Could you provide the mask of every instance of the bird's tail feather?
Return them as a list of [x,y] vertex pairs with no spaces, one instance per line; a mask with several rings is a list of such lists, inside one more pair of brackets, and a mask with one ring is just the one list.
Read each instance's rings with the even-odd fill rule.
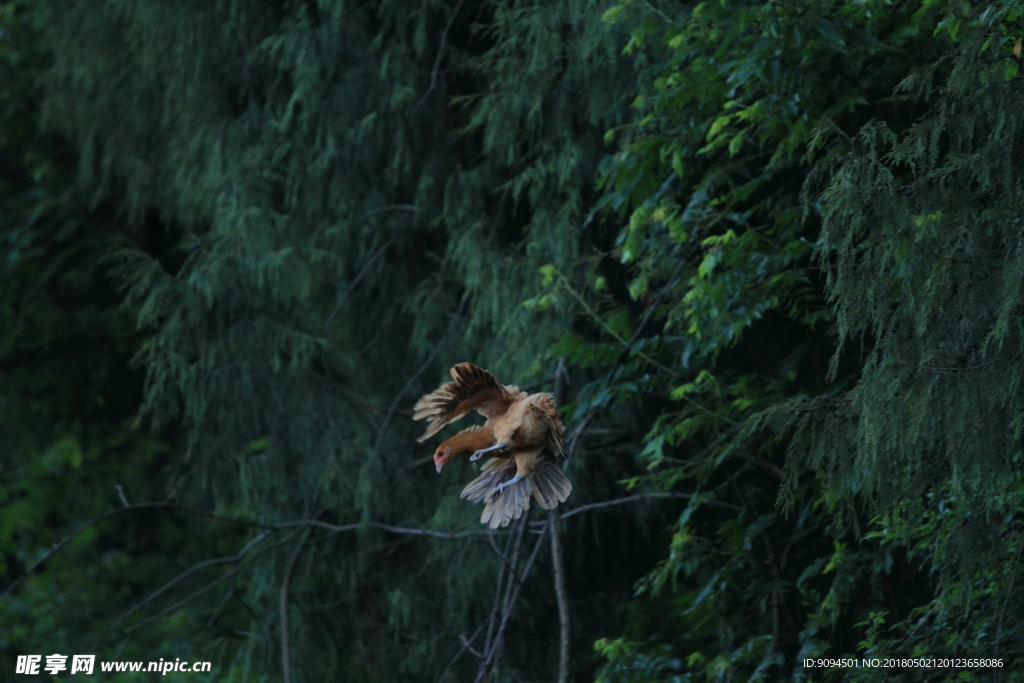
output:
[[548,510],[555,508],[558,504],[564,502],[572,491],[572,485],[557,464],[549,460],[543,459],[537,462],[532,476],[527,479],[533,483],[532,494],[542,508]]
[[534,487],[532,477],[528,477],[499,492],[498,486],[514,477],[517,470],[514,458],[506,457],[490,458],[482,467],[481,474],[464,488],[461,496],[473,502],[486,502],[481,517],[481,523],[486,524],[493,529],[506,526],[514,519],[518,519],[529,506],[529,496]]
[[557,464],[545,459],[537,462],[533,474],[499,492],[497,486],[515,477],[516,467],[514,458],[490,458],[482,467],[481,474],[464,488],[461,496],[473,502],[486,502],[480,521],[493,529],[506,526],[513,520],[517,519],[528,509],[531,495],[543,509],[550,510],[566,500],[573,487]]

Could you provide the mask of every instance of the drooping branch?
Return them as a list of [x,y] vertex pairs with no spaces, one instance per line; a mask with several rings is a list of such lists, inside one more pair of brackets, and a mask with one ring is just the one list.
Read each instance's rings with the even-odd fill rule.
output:
[[460,303],[459,307],[432,351],[416,371],[408,380],[392,401],[383,419],[373,447],[373,455],[377,453],[382,442],[386,428],[397,407],[398,403],[408,390],[418,379],[438,354],[444,347],[452,330],[468,304],[468,296],[465,296]]
[[[334,307],[323,324],[322,331],[327,334],[329,339],[333,338],[333,334],[330,331],[334,320],[340,311],[344,303],[357,285],[373,265],[397,239],[398,234],[395,234],[382,245],[364,264],[350,282],[348,286],[339,297]],[[389,207],[384,207],[376,211],[384,210]]]
[[[695,496],[691,494],[668,492],[649,492],[583,505],[572,509],[562,514],[562,520],[584,512],[614,506],[647,498],[666,498],[691,499]],[[705,504],[738,512],[743,509],[737,505],[715,500],[709,500]]]
[[440,39],[431,74],[431,80],[428,89],[417,103],[413,110],[413,114],[424,103],[436,87],[440,64],[443,54],[444,47],[447,41],[447,36],[462,5],[465,0],[458,0],[442,32]]
[[238,523],[265,529],[278,528],[271,525],[267,525],[256,521],[236,518],[221,515],[189,506],[166,502],[147,502],[127,505],[109,510],[96,516],[85,522],[73,531],[57,542],[26,569],[0,593],[0,599],[4,598],[19,585],[24,579],[35,571],[52,556],[61,550],[76,537],[83,532],[104,520],[126,512],[148,509],[169,508],[197,514],[211,518]]
[[264,548],[260,551],[240,558],[235,567],[215,579],[201,588],[159,612],[139,622],[124,630],[124,634],[128,635],[164,617],[176,612],[189,603],[205,594],[220,584],[238,574],[244,566],[256,557],[264,553],[282,546],[289,542],[296,532],[292,532],[278,542]]
[[165,583],[161,587],[133,606],[107,627],[104,636],[115,629],[121,623],[144,607],[157,599],[183,580],[207,567],[227,563],[238,563],[253,549],[276,530],[269,529],[262,532],[246,543],[235,555],[207,560],[196,564],[184,571]]

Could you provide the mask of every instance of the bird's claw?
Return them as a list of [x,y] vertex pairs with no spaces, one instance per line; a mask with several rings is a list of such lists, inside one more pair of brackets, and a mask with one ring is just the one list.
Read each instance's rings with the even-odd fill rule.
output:
[[520,475],[515,475],[512,479],[497,486],[497,491],[500,493],[505,489],[520,481],[524,479],[524,476]]
[[505,443],[499,443],[487,448],[477,450],[468,458],[472,461],[476,461],[484,454],[489,452],[498,451],[505,448],[508,445]]

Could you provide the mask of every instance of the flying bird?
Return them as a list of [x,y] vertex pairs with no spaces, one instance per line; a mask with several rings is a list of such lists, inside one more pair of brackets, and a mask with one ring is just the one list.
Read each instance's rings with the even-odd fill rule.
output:
[[500,384],[490,372],[469,363],[459,363],[449,370],[453,380],[421,398],[414,407],[413,420],[428,420],[427,429],[417,441],[422,442],[475,409],[488,419],[484,425],[467,428],[439,445],[433,454],[437,471],[457,457],[468,456],[474,461],[486,454],[493,455],[482,467],[480,476],[468,484],[461,495],[473,502],[486,502],[481,521],[493,528],[506,525],[526,511],[531,494],[544,509],[551,509],[565,500],[571,491],[571,483],[545,449],[568,459],[569,453],[562,435],[563,427],[553,396],[549,393],[528,394],[513,386]]

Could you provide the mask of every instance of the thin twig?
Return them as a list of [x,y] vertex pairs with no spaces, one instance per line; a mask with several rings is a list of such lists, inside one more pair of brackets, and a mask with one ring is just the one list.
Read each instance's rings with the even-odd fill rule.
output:
[[227,604],[234,595],[234,588],[232,587],[225,592],[224,596],[211,616],[205,623],[201,631],[207,631],[216,623]]
[[367,527],[376,528],[393,533],[403,535],[422,536],[449,539],[453,539],[479,535],[487,535],[493,532],[482,530],[466,530],[459,532],[444,532],[427,529],[399,527],[376,522],[362,522],[343,525],[337,525],[313,519],[306,519],[280,525],[284,528],[301,525],[315,526],[337,532],[356,530]]
[[[571,509],[561,515],[563,520],[580,513],[626,503],[645,498],[669,498],[692,499],[693,495],[689,494],[669,492],[650,492],[604,501],[588,504]],[[734,511],[742,510],[740,506],[720,501],[710,500],[705,504]]]
[[423,209],[414,205],[408,204],[391,204],[366,211],[362,216],[363,218],[386,211],[390,211],[401,210],[421,213]]
[[344,303],[357,285],[368,272],[370,268],[385,252],[395,241],[398,236],[397,232],[381,246],[366,262],[351,281],[346,289],[339,297],[334,307],[323,325],[322,330],[323,334],[328,334],[328,339],[333,338],[333,334],[328,333],[335,318],[340,311]]
[[376,455],[381,444],[386,427],[397,407],[398,403],[407,391],[418,379],[442,349],[456,323],[462,314],[468,301],[468,296],[463,298],[458,309],[434,348],[417,370],[408,380],[392,401],[383,419],[373,447],[372,453]]
[[455,18],[462,5],[464,0],[458,0],[450,15],[441,35],[431,74],[431,79],[429,87],[412,111],[414,114],[436,88],[438,72],[443,53],[444,47],[447,41],[447,36],[453,24]]
[[[615,362],[605,377],[601,390],[607,388],[613,379],[615,373],[628,356],[630,351],[663,299],[671,289],[675,283],[683,264],[682,261],[676,268],[666,284],[652,302],[630,338],[626,340],[604,323],[570,284],[567,278],[560,274],[563,284],[591,316],[595,318],[616,340],[623,344],[623,348]],[[570,457],[587,426],[597,410],[596,405],[586,415],[570,436],[567,447]],[[656,361],[641,353],[640,356],[646,360],[667,371],[673,377],[677,376],[674,372],[666,368]]]
[[545,525],[529,558],[520,574],[520,578],[516,583],[503,614],[502,618],[486,658],[483,660],[474,683],[481,683],[491,670],[496,659],[497,651],[501,643],[503,634],[515,603],[518,598],[523,582],[529,571],[544,541],[549,526]]
[[973,366],[965,367],[940,367],[909,363],[897,358],[897,362],[904,366],[932,372],[962,372],[971,371],[991,366],[1001,362],[1001,359]]
[[522,522],[513,527],[513,533],[510,533],[506,543],[505,551],[502,555],[504,561],[502,565],[499,569],[496,585],[494,604],[486,622],[487,626],[487,630],[483,652],[486,657],[490,651],[494,633],[502,603],[501,601],[504,583],[505,573],[510,564],[507,559],[510,555],[513,546],[517,541],[521,541],[523,535],[514,533],[522,523]]
[[284,683],[291,683],[290,668],[288,612],[288,594],[292,572],[301,551],[308,537],[311,526],[306,526],[287,565],[281,586],[279,606],[280,619],[281,663]]
[[464,635],[460,635],[460,639],[463,644],[463,646],[446,666],[437,682],[442,683],[448,673],[458,660],[467,650],[479,658],[482,658],[483,654],[473,650],[470,646],[480,633],[488,622],[484,620],[470,638],[467,640]]
[[[463,644],[465,650],[473,654],[479,658],[482,658],[482,654],[471,647],[472,641],[466,638],[465,634],[460,634],[460,640]],[[483,625],[482,623],[477,632],[478,632],[482,629]]]
[[186,605],[237,574],[251,559],[285,544],[294,536],[294,532],[277,542],[264,548],[260,552],[254,553],[240,559],[236,566],[216,579],[189,595],[168,607],[153,615],[144,619],[123,631],[126,636],[164,617],[176,612]]
[[261,528],[277,528],[272,525],[268,525],[252,520],[247,520],[220,515],[189,506],[165,502],[146,502],[115,508],[95,516],[81,525],[56,543],[26,569],[10,584],[0,594],[0,599],[4,598],[28,576],[41,566],[50,557],[60,551],[79,534],[106,519],[129,511],[158,508],[169,508],[202,515],[214,519],[224,520]]
[[225,563],[237,563],[252,549],[258,545],[275,530],[264,530],[244,545],[235,555],[207,560],[196,564],[166,582],[158,589],[131,607],[107,627],[99,642],[103,640],[108,632],[115,630],[119,624],[164,594],[171,588],[198,571],[207,567]]
[[[1010,576],[1010,580],[1007,589],[1006,595],[1004,599],[1004,603],[1000,611],[995,636],[993,643],[995,648],[999,648],[999,641],[1003,619],[1012,590],[1013,585],[1017,572],[1018,565],[1021,555],[1021,550],[1024,549],[1024,539],[1018,539],[1018,548]],[[998,670],[996,680],[999,680]]]
[[516,526],[516,538],[513,547],[511,559],[509,565],[509,571],[506,585],[505,596],[502,601],[503,607],[503,612],[507,612],[510,608],[512,600],[511,597],[513,587],[519,578],[516,571],[519,555],[527,524],[527,519],[524,514],[518,522]]

